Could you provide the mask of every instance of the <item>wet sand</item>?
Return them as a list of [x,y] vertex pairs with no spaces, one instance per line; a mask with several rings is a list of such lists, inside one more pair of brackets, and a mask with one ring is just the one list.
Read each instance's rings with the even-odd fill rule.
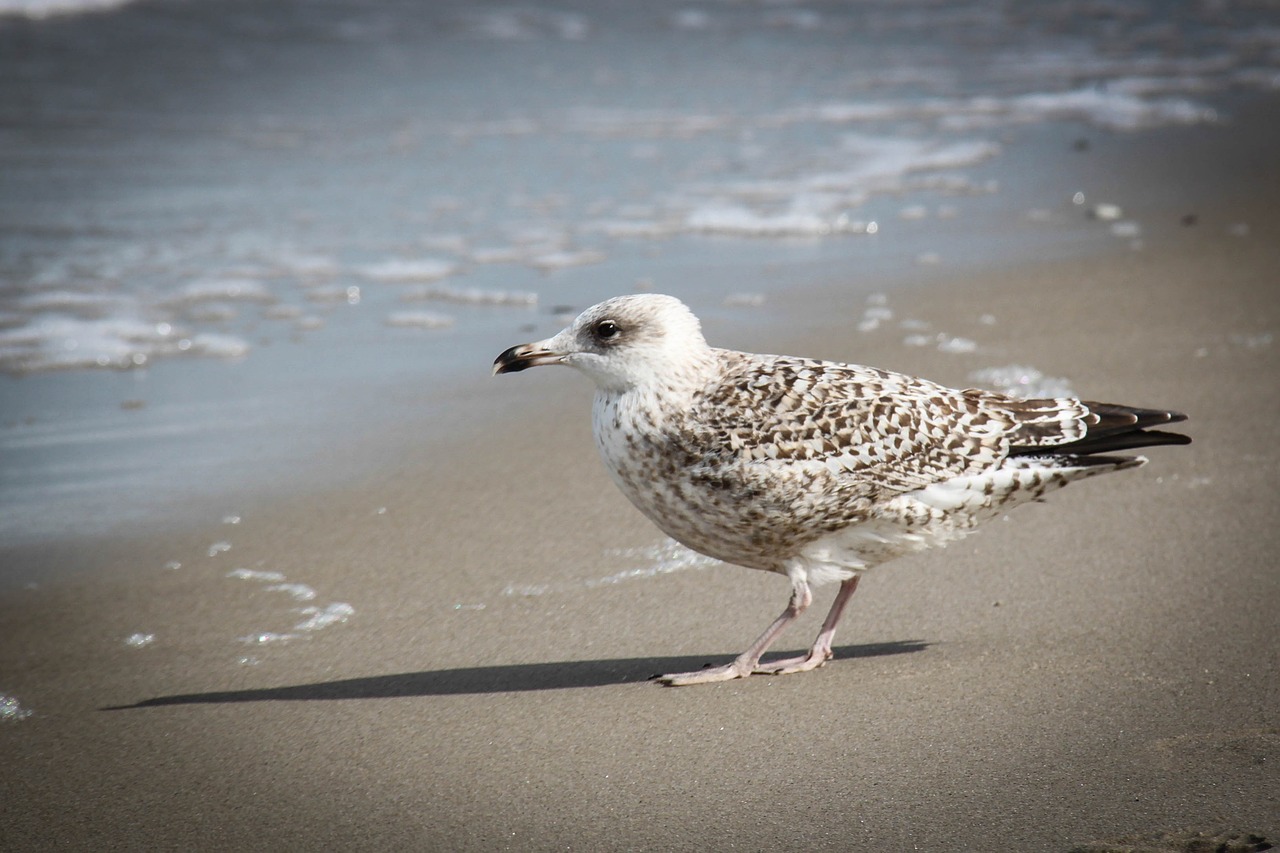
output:
[[[1126,206],[1144,224],[1143,249],[987,271],[959,280],[943,266],[922,268],[916,284],[887,289],[895,313],[979,342],[971,355],[904,346],[896,327],[851,339],[846,327],[863,306],[840,289],[798,296],[784,311],[816,313],[811,330],[793,339],[761,339],[750,329],[706,329],[713,343],[864,361],[962,386],[972,368],[1027,362],[1094,398],[1186,410],[1193,446],[1153,449],[1145,469],[1076,485],[948,549],[886,566],[865,578],[837,638],[836,660],[817,672],[682,689],[660,689],[645,677],[734,656],[786,602],[782,579],[722,565],[606,584],[598,581],[643,563],[626,552],[660,538],[610,485],[591,448],[586,382],[551,370],[480,382],[453,403],[509,413],[440,445],[414,448],[409,422],[381,437],[398,458],[341,489],[239,508],[242,520],[156,536],[5,548],[4,564],[56,580],[2,591],[1,689],[33,714],[0,724],[4,849],[687,849],[1062,850],[1100,840],[1187,830],[1280,833],[1280,679],[1277,666],[1280,422],[1277,267],[1280,226],[1270,137],[1203,132],[1135,169],[1129,187],[1157,187]],[[348,621],[307,632],[297,607],[351,604]],[[279,573],[317,593],[306,603],[262,580],[227,577],[234,568]],[[780,651],[807,646],[833,590],[827,588]],[[240,642],[267,630],[299,636],[271,644]]]

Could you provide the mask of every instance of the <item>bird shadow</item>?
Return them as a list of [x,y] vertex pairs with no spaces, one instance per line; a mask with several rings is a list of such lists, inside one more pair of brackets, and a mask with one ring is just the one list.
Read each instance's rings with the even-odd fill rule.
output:
[[[647,681],[657,673],[692,671],[708,665],[705,656],[629,658],[470,667],[363,677],[278,687],[161,696],[126,705],[104,707],[99,710],[112,711],[189,704],[215,704],[268,701],[311,701],[415,697],[516,692],[609,686]],[[929,644],[918,639],[883,643],[844,646],[834,649],[836,660],[873,657],[918,652],[927,648]]]

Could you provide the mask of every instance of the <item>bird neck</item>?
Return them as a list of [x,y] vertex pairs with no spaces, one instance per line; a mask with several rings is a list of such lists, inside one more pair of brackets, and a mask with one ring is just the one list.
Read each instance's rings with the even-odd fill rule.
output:
[[708,348],[703,352],[690,353],[675,363],[656,365],[657,369],[621,387],[597,386],[595,405],[597,417],[643,429],[646,424],[653,425],[671,420],[673,414],[690,411],[707,386],[715,381],[718,366],[712,350]]

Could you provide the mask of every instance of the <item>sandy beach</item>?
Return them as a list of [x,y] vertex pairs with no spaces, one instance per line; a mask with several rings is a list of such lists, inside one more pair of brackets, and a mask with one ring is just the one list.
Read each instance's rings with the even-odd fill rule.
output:
[[[1152,450],[1147,468],[1074,486],[951,548],[889,565],[867,576],[837,637],[837,659],[815,673],[681,689],[659,688],[645,678],[732,657],[786,599],[781,579],[732,567],[703,566],[627,579],[661,538],[613,489],[590,447],[587,383],[565,371],[478,380],[454,402],[489,415],[457,436],[415,448],[413,422],[380,437],[397,455],[341,488],[233,507],[241,515],[159,535],[5,547],[0,559],[30,576],[58,578],[6,589],[0,602],[2,689],[32,714],[0,723],[4,849],[681,850],[771,849],[1056,851],[1141,837],[1155,850],[1187,849],[1188,832],[1280,834],[1280,672],[1277,665],[1280,395],[1276,392],[1280,218],[1275,128],[1255,118],[1244,133],[1206,127],[1152,158],[1132,158],[1117,188],[1143,223],[1142,247],[961,274],[939,264],[886,291],[893,311],[979,344],[969,356],[904,345],[896,330],[851,339],[846,329],[864,305],[836,289],[802,293],[782,311],[814,314],[804,334],[766,340],[752,328],[706,328],[715,344],[868,362],[964,386],[969,370],[992,363],[1030,363],[1092,398],[1186,410],[1193,446]],[[779,644],[785,651],[806,646],[832,591],[824,588],[806,621]],[[1117,140],[1092,152],[1102,164],[1134,141]]]

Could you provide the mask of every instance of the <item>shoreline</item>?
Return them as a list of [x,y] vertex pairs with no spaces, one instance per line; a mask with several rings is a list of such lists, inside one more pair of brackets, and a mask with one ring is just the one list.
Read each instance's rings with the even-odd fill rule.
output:
[[[537,399],[532,387],[482,388],[489,352],[477,354],[480,340],[507,341],[549,334],[560,325],[547,310],[495,309],[488,326],[405,336],[377,327],[375,313],[357,308],[346,329],[262,345],[244,363],[207,361],[163,362],[147,370],[110,376],[4,377],[0,396],[13,408],[1,439],[9,465],[0,498],[0,541],[25,548],[80,537],[112,539],[203,524],[202,517],[243,514],[302,493],[322,492],[374,471],[392,467],[422,439],[404,436],[403,423],[424,431],[431,442],[447,442],[450,431],[471,431]],[[692,245],[677,240],[628,246],[611,277],[624,279],[603,295],[632,289],[639,275],[691,302],[713,336],[745,349],[771,348],[890,366],[884,359],[899,357],[892,341],[879,340],[900,318],[873,336],[840,332],[836,324],[857,322],[865,294],[880,291],[889,296],[950,287],[953,279],[981,278],[992,260],[997,268],[1020,263],[1039,245],[1049,257],[1072,261],[1112,253],[1125,239],[1107,235],[1113,224],[1136,225],[1142,241],[1144,195],[1156,184],[1179,184],[1202,174],[1224,132],[1264,140],[1275,98],[1241,97],[1228,126],[1177,127],[1119,135],[1064,123],[1017,133],[1006,157],[978,170],[976,180],[1006,180],[1014,189],[966,201],[960,218],[895,219],[878,237],[860,236],[840,248],[818,245],[794,268],[765,263],[753,273],[738,255],[768,257],[770,243],[744,238]],[[1167,149],[1158,162],[1194,151],[1158,181],[1130,181],[1116,163],[1144,166],[1143,145]],[[547,282],[548,293],[579,309],[599,295],[589,268],[579,278]],[[722,300],[743,273],[755,276],[743,285],[765,299],[764,305],[727,307]],[[1086,212],[1097,202],[1125,202],[1123,223],[1089,221]],[[810,352],[811,318],[835,320],[819,337],[842,344]],[[1182,195],[1187,211],[1222,192],[1210,182]],[[382,360],[371,368],[365,344],[368,334],[379,334]],[[1049,163],[1049,177],[1029,176],[1029,161]],[[686,288],[668,278],[674,269],[699,280]],[[878,201],[879,213],[893,219],[897,201]],[[1084,206],[1069,203],[1073,188],[1087,191]],[[1079,137],[1090,141],[1085,151],[1069,150]],[[1206,213],[1202,228],[1225,227]],[[679,257],[668,265],[653,252]],[[1167,188],[1156,196],[1171,204]]]

